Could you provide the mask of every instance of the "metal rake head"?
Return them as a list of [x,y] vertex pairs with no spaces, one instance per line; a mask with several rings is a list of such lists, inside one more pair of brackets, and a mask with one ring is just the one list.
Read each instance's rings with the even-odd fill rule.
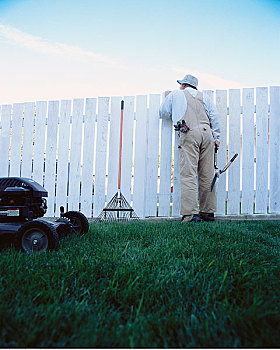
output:
[[121,192],[117,192],[100,214],[95,220],[95,222],[117,222],[138,221],[139,219],[139,217],[138,217]]

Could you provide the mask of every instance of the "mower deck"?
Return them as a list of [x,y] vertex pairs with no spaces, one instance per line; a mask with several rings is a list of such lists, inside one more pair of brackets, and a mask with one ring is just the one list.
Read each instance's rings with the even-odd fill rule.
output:
[[0,235],[1,241],[12,240],[18,248],[26,252],[34,252],[45,251],[53,249],[58,249],[60,239],[72,233],[77,234],[87,233],[89,227],[87,218],[81,213],[77,211],[64,212],[64,208],[60,207],[60,218],[54,222],[45,220],[38,219],[44,216],[47,210],[47,202],[45,198],[49,195],[46,190],[39,184],[31,179],[12,177],[0,178]]

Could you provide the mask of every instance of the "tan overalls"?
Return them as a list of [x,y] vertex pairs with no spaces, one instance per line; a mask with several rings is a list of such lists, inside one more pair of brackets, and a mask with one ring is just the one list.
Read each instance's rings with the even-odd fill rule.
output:
[[[187,215],[186,220],[191,219],[193,214],[198,214],[199,212],[208,213],[214,213],[216,210],[216,197],[215,188],[211,193],[211,185],[214,174],[214,140],[210,126],[210,122],[203,104],[203,97],[202,92],[198,92],[194,98],[187,90],[183,90],[187,101],[187,111],[180,121],[184,120],[190,129],[187,133],[179,132],[179,143],[181,192],[181,216]],[[198,206],[198,198],[199,200],[199,209]]]

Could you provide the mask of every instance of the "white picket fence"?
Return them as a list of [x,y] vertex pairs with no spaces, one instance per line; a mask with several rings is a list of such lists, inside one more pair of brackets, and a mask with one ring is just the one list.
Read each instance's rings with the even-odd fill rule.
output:
[[[119,150],[120,116],[120,105],[121,97],[100,97],[95,98],[55,101],[31,103],[19,103],[1,106],[0,169],[0,176],[18,176],[31,178],[43,185],[48,192],[48,209],[47,216],[58,216],[61,204],[68,210],[81,210],[87,217],[97,217],[107,203],[117,191]],[[280,86],[275,87],[245,88],[241,91],[237,89],[210,91],[205,91],[215,102],[220,113],[221,135],[221,144],[218,154],[218,167],[222,168],[236,151],[239,155],[226,174],[221,175],[217,191],[218,204],[217,215],[265,214],[280,213],[280,140]],[[180,195],[177,142],[171,121],[159,119],[160,94],[125,97],[123,139],[121,190],[126,199],[131,202],[138,217],[180,216]]]

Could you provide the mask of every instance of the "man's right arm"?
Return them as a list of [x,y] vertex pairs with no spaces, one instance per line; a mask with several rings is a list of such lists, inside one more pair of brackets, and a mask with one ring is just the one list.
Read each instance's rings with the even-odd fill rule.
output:
[[159,110],[160,117],[163,119],[168,119],[172,118],[172,93],[168,93],[162,103]]

